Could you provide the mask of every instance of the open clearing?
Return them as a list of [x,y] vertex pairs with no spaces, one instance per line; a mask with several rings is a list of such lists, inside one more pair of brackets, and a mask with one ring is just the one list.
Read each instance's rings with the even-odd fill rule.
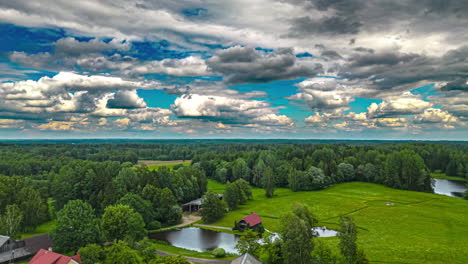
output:
[[176,165],[183,164],[181,165],[186,166],[190,165],[191,161],[192,160],[184,160],[186,161],[180,160],[161,161],[159,160],[139,160],[137,166],[144,164],[144,165],[148,166],[148,168],[152,170],[156,170],[163,166],[167,167],[167,168],[171,169]]
[[[468,263],[468,206],[468,201],[434,194],[397,190],[374,184],[357,182],[336,185],[325,190],[309,192],[293,192],[287,189],[277,189],[274,198],[269,199],[265,197],[263,189],[253,188],[253,200],[242,206],[237,210],[227,213],[225,217],[212,225],[232,227],[235,222],[254,211],[262,217],[265,228],[278,232],[280,215],[290,210],[292,203],[300,202],[308,205],[319,220],[319,225],[337,229],[340,214],[352,215],[359,228],[358,243],[365,251],[371,263]],[[209,180],[209,189],[220,193],[224,191],[225,185]],[[322,238],[325,243],[336,246],[339,238]],[[394,206],[387,206],[386,202],[393,202]]]

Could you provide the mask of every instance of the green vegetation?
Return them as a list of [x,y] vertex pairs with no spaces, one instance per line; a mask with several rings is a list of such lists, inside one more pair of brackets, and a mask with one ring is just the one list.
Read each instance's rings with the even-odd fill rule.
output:
[[208,252],[199,252],[181,248],[176,247],[163,243],[154,243],[156,249],[162,251],[167,252],[171,254],[190,257],[208,259],[214,259],[231,260],[235,258],[237,256],[233,255],[227,256],[222,258],[218,258],[214,257],[212,252],[206,251]]
[[452,176],[448,176],[444,173],[431,173],[431,177],[433,178],[440,179],[444,179],[456,181],[468,181],[468,180],[462,177]]
[[173,161],[156,161],[145,163],[147,162],[141,163],[143,164],[147,164],[148,169],[153,170],[157,170],[161,168],[161,167],[165,167],[172,170],[175,167],[185,166],[189,166],[191,163],[190,161],[186,161],[177,160]]
[[20,239],[23,239],[31,237],[40,235],[47,234],[51,233],[56,227],[56,220],[52,220],[44,223],[36,227],[32,232],[24,233],[20,234]]
[[[468,242],[468,222],[465,217],[468,213],[468,203],[463,200],[434,194],[397,190],[375,184],[356,182],[336,185],[324,190],[308,192],[295,192],[282,188],[277,189],[273,198],[266,198],[263,189],[257,188],[252,188],[253,198],[244,205],[240,205],[238,210],[229,212],[220,220],[212,224],[218,226],[233,227],[233,221],[237,221],[254,211],[262,217],[264,227],[271,231],[279,231],[281,227],[279,217],[290,208],[292,203],[299,202],[306,204],[319,220],[318,226],[326,226],[332,229],[339,230],[339,215],[348,215],[352,216],[357,227],[359,248],[364,250],[370,262],[381,263],[466,263],[468,259],[468,250],[465,246]],[[223,185],[209,180],[208,189],[222,193],[224,190]],[[338,244],[338,238],[324,238],[319,240],[331,247],[336,248]],[[386,202],[392,202],[393,206],[387,206]]]
[[225,214],[226,210],[226,206],[225,202],[219,199],[218,195],[213,192],[208,191],[203,197],[201,207],[204,209],[200,211],[202,218],[205,223],[211,223],[219,219]]
[[84,202],[80,200],[70,200],[64,207],[64,208],[57,213],[57,227],[51,234],[55,249],[61,252],[74,251],[91,243],[96,243],[100,242],[100,234],[99,221],[96,216],[94,210],[89,203]]

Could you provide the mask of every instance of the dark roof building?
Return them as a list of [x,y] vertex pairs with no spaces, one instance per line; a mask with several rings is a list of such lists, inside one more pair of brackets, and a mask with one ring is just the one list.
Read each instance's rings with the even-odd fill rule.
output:
[[233,264],[262,264],[262,262],[261,262],[254,257],[248,253],[247,253],[235,259],[230,263]]
[[262,219],[255,213],[251,213],[251,214],[243,218],[240,222],[240,223],[244,223],[249,225],[251,227],[255,227],[257,225],[262,223]]
[[79,254],[71,257],[62,255],[54,252],[42,249],[40,249],[28,264],[82,264]]

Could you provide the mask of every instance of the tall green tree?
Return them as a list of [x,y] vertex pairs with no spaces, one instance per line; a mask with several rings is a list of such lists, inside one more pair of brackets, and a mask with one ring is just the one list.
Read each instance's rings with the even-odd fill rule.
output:
[[265,190],[266,194],[265,192],[266,197],[270,198],[274,196],[275,186],[275,180],[274,176],[273,171],[270,167],[266,167],[263,174],[262,181],[262,185]]
[[285,215],[280,218],[280,230],[279,235],[283,242],[281,248],[282,255],[286,264],[307,264],[312,262],[311,252],[314,248],[313,240],[313,236],[311,228],[314,222],[314,218],[306,207],[299,204],[293,205],[293,212]]
[[358,249],[357,242],[357,231],[356,226],[352,218],[348,216],[340,216],[340,230],[339,235],[340,242],[339,244],[340,250],[347,264],[367,264],[368,262],[367,258],[362,250]]
[[241,236],[238,241],[235,247],[238,251],[240,254],[244,254],[248,253],[252,255],[258,255],[261,245],[259,242],[259,238],[255,232],[251,230],[247,230],[244,235]]
[[84,247],[80,248],[78,251],[83,264],[91,264],[102,263],[103,260],[105,260],[105,252],[103,247],[99,245],[95,244],[89,244]]
[[121,240],[125,240],[131,243],[142,239],[146,235],[145,224],[141,215],[133,210],[132,208],[126,205],[118,204],[116,205],[107,207],[104,212],[101,219],[101,224],[103,235],[106,241]]
[[261,184],[262,179],[266,166],[263,160],[264,159],[259,159],[257,163],[255,165],[252,170],[252,184],[256,186],[260,186]]
[[230,211],[237,209],[238,206],[240,202],[241,197],[240,199],[241,194],[239,188],[235,185],[237,184],[228,182],[226,185],[225,192],[224,190],[223,198],[226,203]]
[[203,221],[207,223],[211,223],[216,221],[223,217],[226,211],[226,206],[224,201],[220,200],[217,194],[213,192],[209,191],[203,196],[202,200],[201,209],[200,213],[202,216]]
[[57,214],[57,224],[56,228],[51,234],[55,249],[63,252],[74,251],[91,243],[97,243],[101,241],[100,234],[99,222],[90,204],[80,200],[71,200]]
[[7,205],[6,208],[4,215],[0,215],[0,233],[13,238],[16,238],[16,235],[20,232],[22,224],[23,218],[23,214],[21,210],[16,204],[11,204],[13,205]]
[[126,195],[121,198],[118,202],[120,204],[127,205],[129,206],[137,212],[141,214],[145,222],[145,224],[148,224],[155,219],[155,215],[151,202],[142,198],[142,197],[136,194],[132,193],[127,193]]
[[38,191],[35,190],[31,187],[26,187],[22,189],[17,195],[20,209],[21,209],[24,215],[23,224],[26,227],[33,228],[47,221],[48,217],[48,207],[45,199],[41,197]]
[[144,264],[143,259],[139,254],[138,251],[133,249],[128,246],[128,244],[123,241],[117,241],[111,246],[105,249],[105,254],[106,258],[103,264]]
[[242,158],[238,158],[233,162],[232,169],[232,173],[233,179],[230,180],[233,181],[234,181],[238,179],[244,179],[249,182],[251,182],[251,174],[250,169],[247,164],[245,160]]

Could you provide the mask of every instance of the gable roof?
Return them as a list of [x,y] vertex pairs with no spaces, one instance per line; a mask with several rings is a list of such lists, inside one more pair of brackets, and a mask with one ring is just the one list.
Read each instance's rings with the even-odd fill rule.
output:
[[262,223],[262,219],[255,213],[251,213],[253,214],[247,216],[242,219],[243,220],[252,227],[261,223]]
[[10,240],[10,237],[6,236],[0,235],[0,247],[4,244],[9,240]]
[[248,253],[245,254],[235,259],[230,263],[232,264],[262,264],[262,262],[261,262],[254,257]]
[[67,264],[72,260],[78,264],[82,264],[79,254],[72,257],[66,256],[50,251],[42,249],[40,249],[28,264]]

